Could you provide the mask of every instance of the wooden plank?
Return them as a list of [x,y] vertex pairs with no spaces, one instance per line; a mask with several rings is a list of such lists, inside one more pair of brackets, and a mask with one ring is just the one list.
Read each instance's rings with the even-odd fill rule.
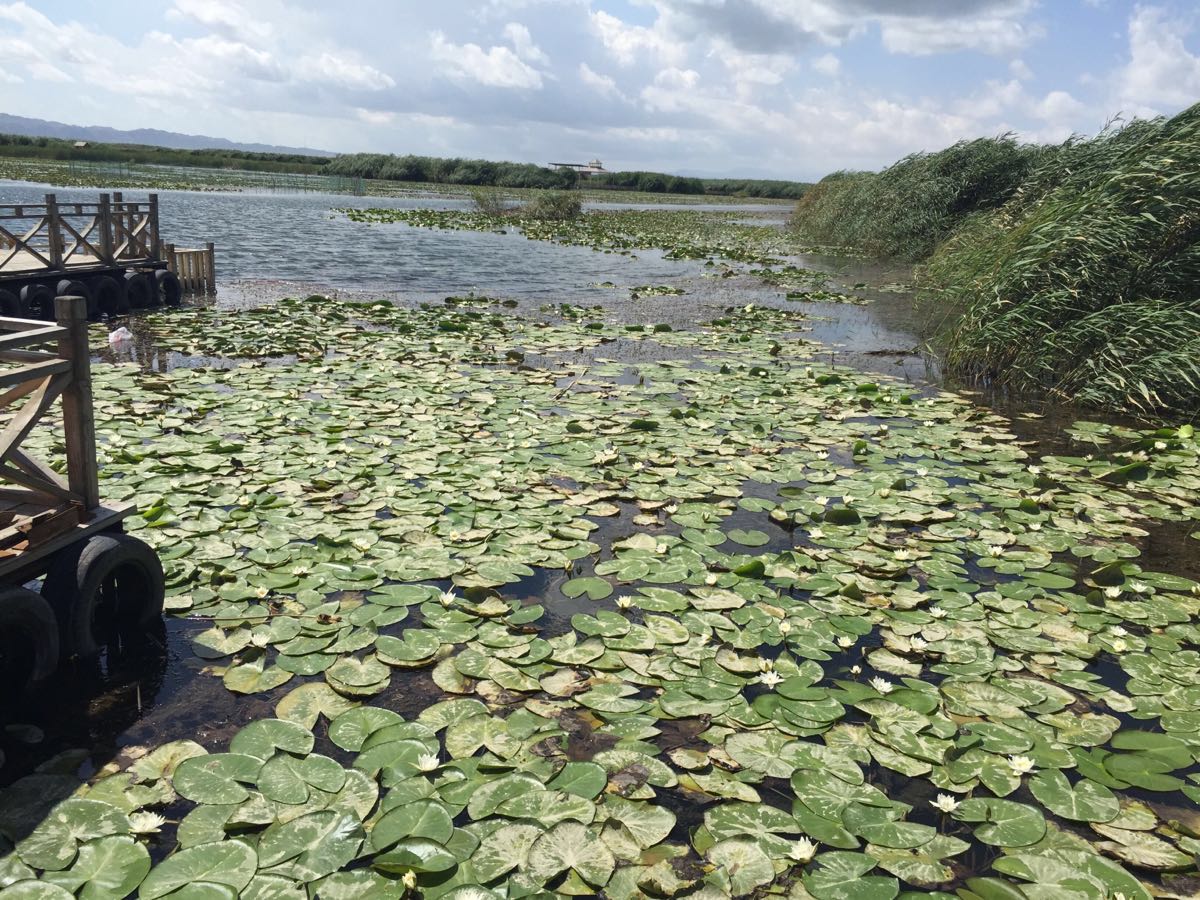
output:
[[17,580],[35,576],[40,570],[40,562],[57,551],[97,533],[118,527],[120,522],[136,511],[134,504],[115,504],[108,507],[101,507],[85,513],[86,517],[72,530],[51,538],[17,556],[0,560],[0,579]]
[[46,378],[25,404],[9,421],[0,434],[0,461],[7,459],[10,451],[20,443],[67,385],[70,377],[61,375]]
[[63,329],[57,326],[47,326],[42,328],[26,330],[0,335],[0,353],[15,352],[21,347],[58,340],[63,334]]
[[56,483],[48,481],[7,463],[0,463],[0,478],[19,485],[39,494],[43,497],[42,503],[75,502],[82,502],[82,496],[71,490],[62,488]]
[[87,328],[87,303],[83,297],[59,297],[55,299],[56,320],[70,332],[59,343],[59,354],[71,367],[72,376],[62,395],[63,419],[65,429],[68,466],[68,482],[72,490],[83,498],[86,508],[91,509],[99,505],[98,470],[95,451],[95,429],[93,416],[90,371],[90,353]]
[[215,244],[212,242],[206,242],[206,269],[205,273],[206,285],[206,292],[211,294],[216,292],[215,272]]
[[71,360],[63,359],[56,359],[41,363],[32,364],[13,371],[0,373],[0,390],[26,381],[44,378],[56,374],[72,371],[73,364]]
[[51,269],[61,269],[63,258],[63,241],[60,229],[61,225],[55,194],[46,194],[46,205],[47,209],[46,218],[49,242],[49,256]]

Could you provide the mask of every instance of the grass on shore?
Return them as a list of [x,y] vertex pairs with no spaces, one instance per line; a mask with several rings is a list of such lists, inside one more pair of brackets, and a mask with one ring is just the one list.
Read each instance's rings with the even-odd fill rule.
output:
[[1170,119],[1136,121],[1054,147],[1020,145],[1008,137],[961,143],[939,153],[915,155],[879,173],[839,173],[822,181],[797,206],[794,227],[807,240],[924,263],[920,271],[921,301],[930,315],[950,370],[1021,388],[1040,388],[1063,398],[1112,409],[1193,416],[1200,407],[1200,155],[1200,108],[1199,104]]

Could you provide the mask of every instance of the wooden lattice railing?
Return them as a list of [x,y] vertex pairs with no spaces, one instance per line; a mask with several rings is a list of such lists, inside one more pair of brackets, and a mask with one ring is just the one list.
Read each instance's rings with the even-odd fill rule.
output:
[[[98,473],[96,460],[85,299],[78,297],[57,297],[56,302],[56,324],[24,319],[0,318],[0,362],[6,366],[0,373],[0,413],[7,421],[0,435],[0,483],[0,499],[9,504],[37,507],[56,512],[68,506],[80,517],[99,506]],[[22,449],[21,443],[60,397],[67,459],[67,478]],[[55,351],[28,348],[56,341]],[[0,530],[0,547],[5,533]]]
[[157,194],[151,194],[146,201],[124,201],[122,193],[100,194],[99,202],[59,203],[55,194],[46,194],[44,203],[0,206],[0,274],[35,272],[43,269],[55,271],[90,265],[131,265],[158,260],[161,253]]

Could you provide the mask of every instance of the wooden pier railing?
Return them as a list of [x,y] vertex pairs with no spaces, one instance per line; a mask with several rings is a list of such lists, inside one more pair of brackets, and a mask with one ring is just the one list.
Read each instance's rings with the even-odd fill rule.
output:
[[60,203],[55,194],[47,194],[43,203],[0,206],[0,275],[59,271],[98,266],[129,266],[158,261],[161,251],[157,194],[150,194],[146,201],[124,201],[122,193],[101,194],[98,202]]
[[[0,318],[0,391],[0,410],[7,422],[0,436],[0,508],[10,510],[23,504],[57,511],[75,508],[70,527],[85,513],[100,503],[96,463],[96,436],[91,414],[91,379],[88,344],[88,303],[77,296],[61,296],[55,302],[56,324],[29,319]],[[57,399],[62,397],[62,423],[66,431],[67,479],[20,448],[20,444]],[[0,547],[17,534],[15,528],[0,530]],[[58,350],[28,349],[49,342],[58,342]],[[21,401],[25,402],[10,414],[10,408]]]
[[215,293],[215,260],[214,243],[208,242],[203,249],[178,249],[172,244],[165,244],[164,254],[168,269],[178,277],[184,292],[210,294]]

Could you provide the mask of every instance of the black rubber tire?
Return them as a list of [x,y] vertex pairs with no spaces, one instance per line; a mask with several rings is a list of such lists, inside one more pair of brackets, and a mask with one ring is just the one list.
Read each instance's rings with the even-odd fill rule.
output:
[[40,595],[24,588],[6,588],[0,591],[0,676],[3,680],[4,692],[17,695],[29,687],[49,678],[57,668],[59,659],[60,631],[50,604]]
[[18,295],[10,291],[0,289],[0,315],[13,318],[27,318],[27,312]]
[[125,277],[125,282],[127,297],[131,308],[135,310],[148,308],[157,304],[158,296],[155,283],[148,275],[138,272],[126,272]]
[[92,289],[84,282],[72,279],[63,279],[58,282],[56,290],[56,296],[81,296],[87,301],[87,319],[94,321],[99,318],[99,310]]
[[25,285],[21,290],[20,300],[31,318],[51,321],[55,321],[54,293],[48,286],[40,284]]
[[90,280],[89,285],[96,302],[97,309],[100,314],[109,317],[126,314],[131,310],[124,282],[109,276],[97,276]]
[[118,533],[96,535],[56,554],[47,573],[42,592],[58,617],[63,658],[93,659],[107,646],[118,642],[137,639],[153,633],[156,626],[160,626],[164,599],[164,578],[161,563],[153,549],[141,539]]
[[167,270],[159,270],[155,273],[155,277],[161,297],[167,306],[176,307],[181,306],[183,293],[181,283],[175,274]]

